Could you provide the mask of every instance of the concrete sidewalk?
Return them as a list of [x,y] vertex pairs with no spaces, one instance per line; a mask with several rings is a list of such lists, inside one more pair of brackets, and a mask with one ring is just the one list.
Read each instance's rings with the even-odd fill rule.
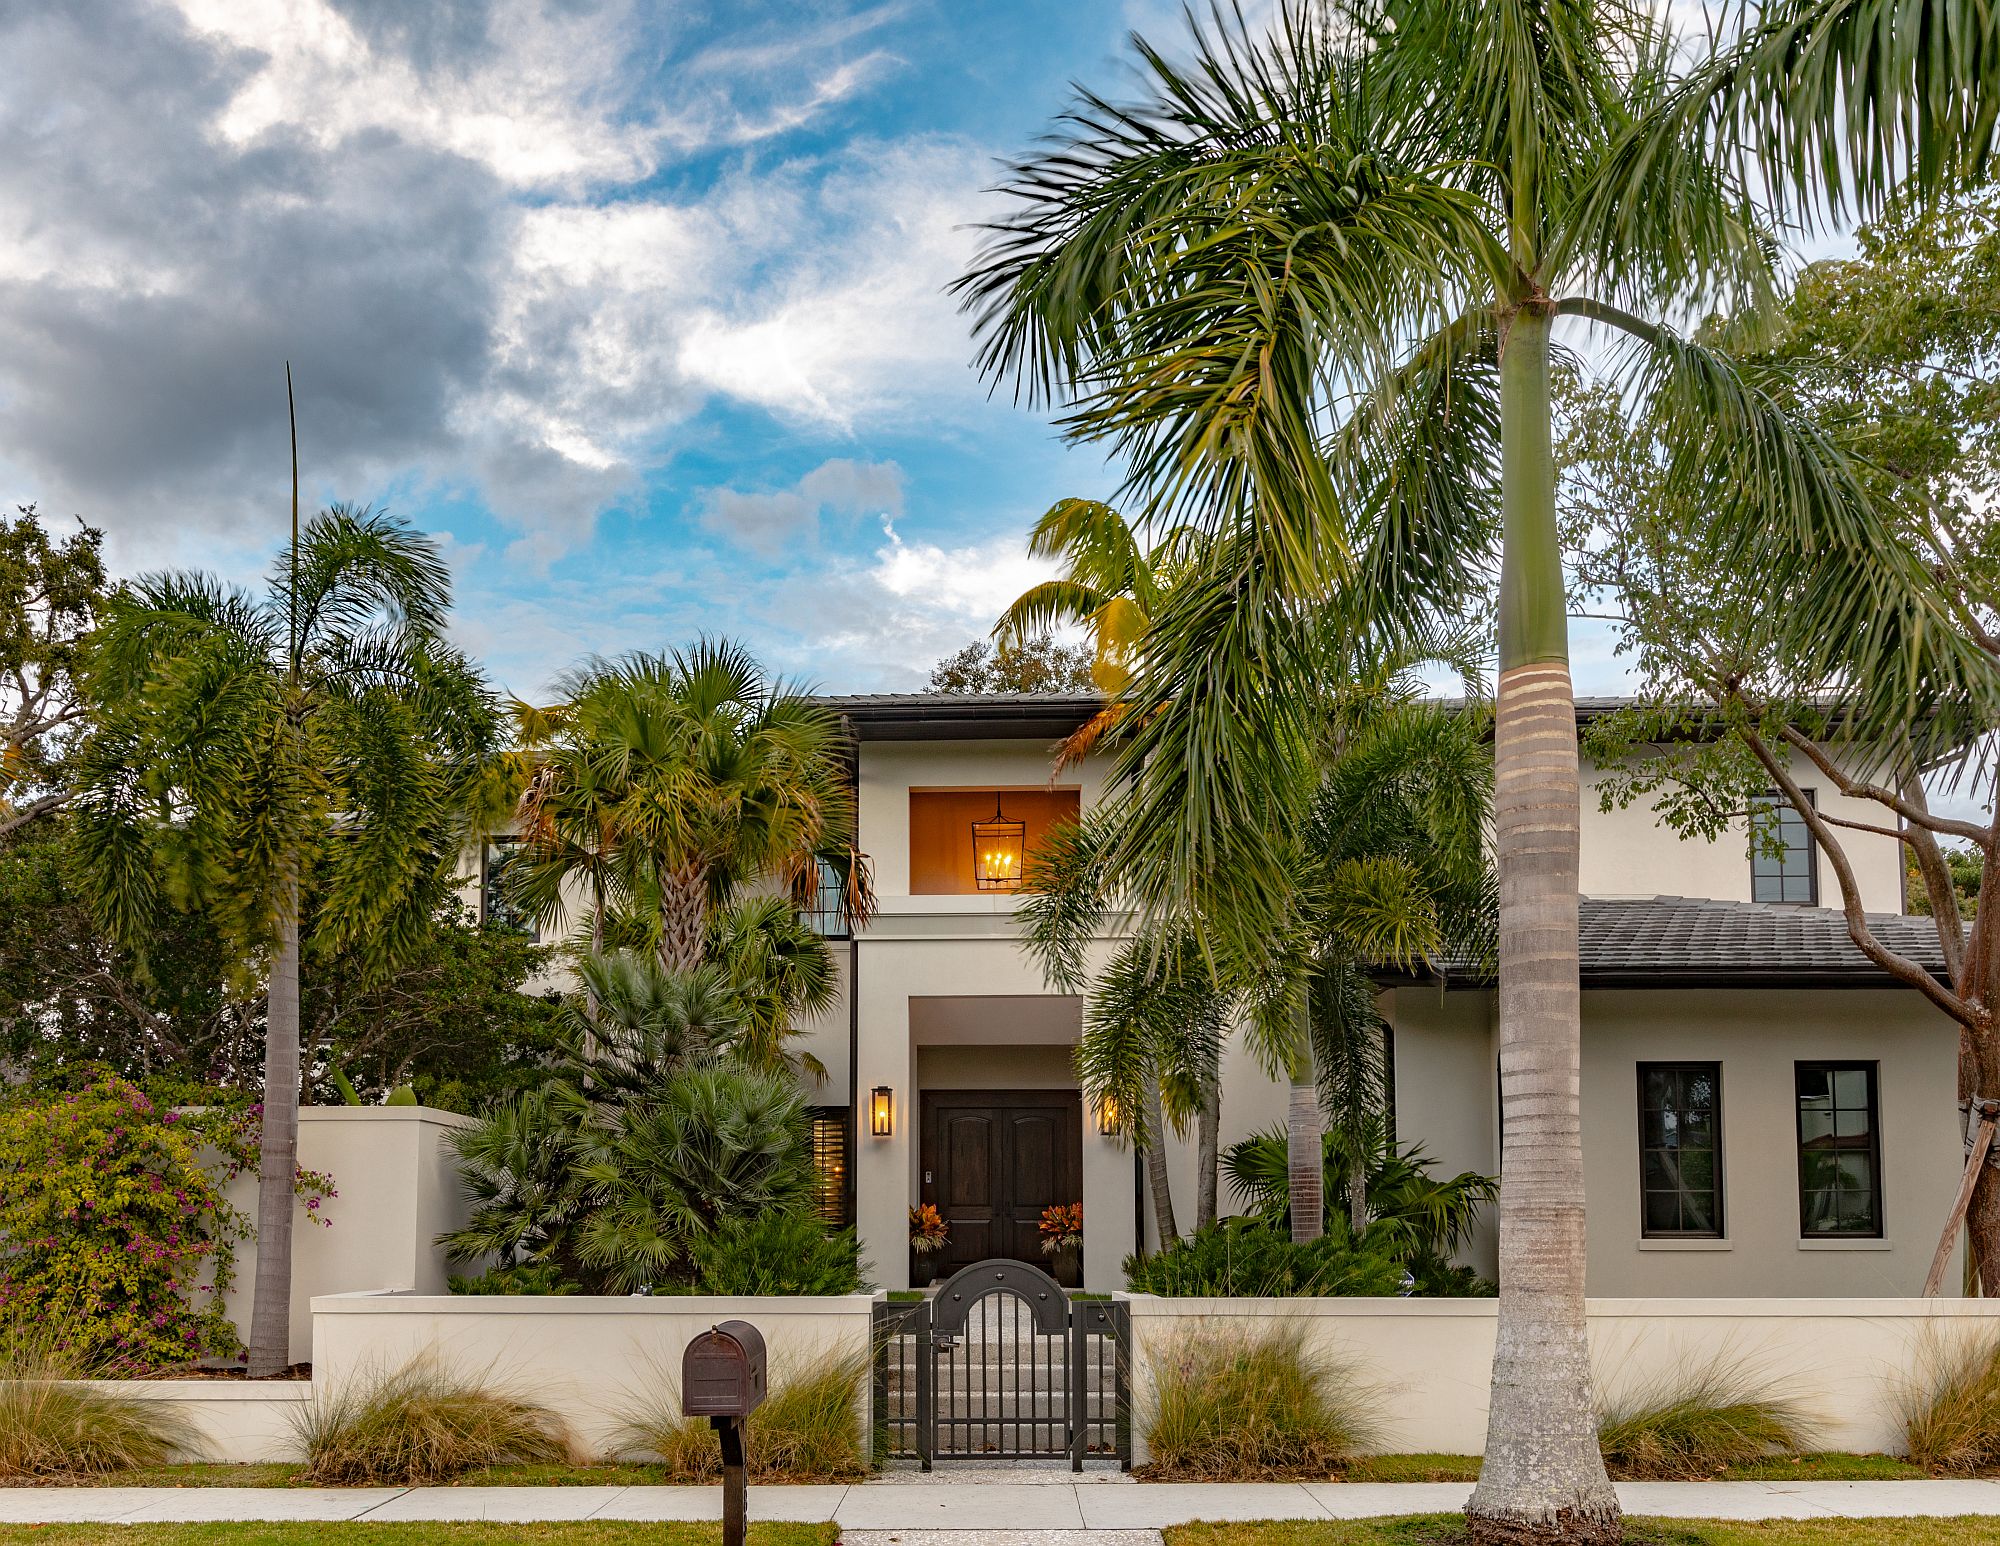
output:
[[[904,1532],[976,1532],[982,1540],[1062,1540],[1038,1532],[1089,1532],[1091,1546],[1135,1546],[1163,1527],[1197,1520],[1336,1519],[1458,1510],[1471,1492],[1470,1484],[1106,1484],[966,1479],[953,1485],[760,1486],[750,1489],[752,1519],[836,1522],[868,1543],[872,1532],[898,1532],[907,1546],[922,1540]],[[713,1521],[721,1516],[717,1488],[580,1486],[341,1489],[175,1488],[0,1488],[0,1523],[239,1521],[359,1521],[466,1520],[511,1523],[566,1520]],[[1733,1519],[2000,1515],[2000,1480],[1999,1481],[1627,1483],[1618,1488],[1625,1510],[1636,1515]]]

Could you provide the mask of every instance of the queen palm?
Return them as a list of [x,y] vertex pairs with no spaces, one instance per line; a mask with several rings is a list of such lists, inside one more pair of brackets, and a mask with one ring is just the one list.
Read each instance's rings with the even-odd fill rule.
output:
[[86,676],[97,725],[81,755],[76,812],[84,879],[104,926],[143,961],[168,908],[197,908],[212,917],[234,953],[240,989],[263,983],[267,1004],[256,1267],[248,1357],[251,1375],[279,1373],[289,1361],[291,1239],[301,1061],[299,1016],[301,953],[349,949],[393,960],[421,937],[434,898],[454,873],[465,831],[461,816],[483,787],[496,725],[490,696],[471,667],[441,640],[449,604],[449,575],[431,542],[385,515],[338,505],[312,518],[279,558],[261,600],[190,572],[147,575],[113,595],[91,650]]
[[1295,611],[1305,603],[1340,607],[1358,630],[1398,627],[1426,606],[1453,605],[1499,537],[1499,692],[1495,742],[1504,1175],[1500,1311],[1485,1462],[1470,1511],[1476,1532],[1498,1538],[1612,1539],[1618,1511],[1595,1444],[1583,1310],[1584,1227],[1577,1088],[1577,767],[1550,431],[1551,334],[1567,318],[1612,338],[1629,397],[1675,429],[1675,473],[1771,579],[1801,637],[1826,651],[1867,640],[1856,709],[1883,722],[1908,718],[1911,691],[1971,690],[1980,667],[1924,626],[1930,580],[1888,537],[1834,447],[1793,423],[1750,373],[1669,325],[1692,307],[1758,301],[1770,285],[1777,224],[1873,204],[1907,171],[1931,187],[1985,169],[2000,108],[2000,35],[1986,10],[1948,0],[1786,0],[1742,14],[1735,35],[1681,39],[1649,11],[1613,0],[1336,0],[1284,9],[1268,38],[1217,12],[1184,66],[1140,41],[1148,94],[1132,107],[1085,95],[1052,145],[1012,170],[1017,205],[962,286],[984,333],[983,366],[1035,398],[1066,400],[1070,435],[1109,443],[1131,471],[1123,499],[1148,521],[1194,521],[1212,535],[1204,572],[1179,583],[1150,632],[1124,757],[1139,817],[1117,859],[1138,892],[1171,909],[1200,886],[1220,927],[1249,932],[1280,911],[1289,881],[1255,836],[1280,787],[1310,670],[1282,668]]

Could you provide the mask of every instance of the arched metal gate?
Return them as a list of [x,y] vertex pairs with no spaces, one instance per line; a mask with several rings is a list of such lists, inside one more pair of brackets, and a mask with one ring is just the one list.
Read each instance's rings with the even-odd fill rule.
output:
[[966,1267],[922,1301],[890,1302],[877,1307],[876,1403],[879,1459],[914,1458],[929,1470],[934,1462],[970,1459],[1065,1459],[1078,1471],[1090,1457],[1130,1464],[1129,1399],[1129,1318],[1123,1306],[1104,1300],[1073,1300],[1051,1276],[1028,1263],[992,1259]]

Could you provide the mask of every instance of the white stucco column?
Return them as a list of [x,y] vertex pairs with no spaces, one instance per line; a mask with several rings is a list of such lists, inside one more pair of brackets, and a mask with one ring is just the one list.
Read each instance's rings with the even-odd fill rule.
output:
[[[911,1050],[908,987],[891,973],[870,970],[871,949],[865,942],[859,950],[856,1145],[856,1219],[860,1249],[878,1284],[885,1289],[909,1288],[907,1211],[911,1201],[910,1181],[917,1113],[914,1061]],[[871,1091],[881,1084],[893,1091],[893,1133],[885,1138],[872,1134]]]

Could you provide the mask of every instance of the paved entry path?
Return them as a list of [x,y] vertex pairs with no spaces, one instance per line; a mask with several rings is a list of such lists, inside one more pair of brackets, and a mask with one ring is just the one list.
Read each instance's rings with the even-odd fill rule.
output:
[[[1155,1546],[1161,1527],[1198,1520],[1333,1519],[1458,1510],[1471,1492],[1470,1484],[1139,1484],[1122,1477],[1071,1479],[1063,1472],[1030,1481],[990,1472],[839,1486],[757,1486],[749,1492],[752,1519],[838,1522],[851,1546],[1014,1546]],[[0,1523],[224,1521],[488,1521],[502,1523],[567,1520],[694,1521],[720,1519],[719,1488],[573,1486],[345,1489],[169,1488],[0,1488]],[[1617,1488],[1625,1510],[1637,1515],[1734,1519],[2000,1515],[2000,1480],[1898,1482],[1626,1483]]]

